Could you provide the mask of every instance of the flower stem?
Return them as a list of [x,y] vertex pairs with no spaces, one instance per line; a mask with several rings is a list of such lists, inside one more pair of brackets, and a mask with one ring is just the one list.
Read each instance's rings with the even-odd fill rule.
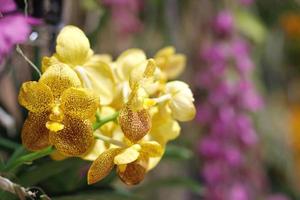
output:
[[101,140],[105,142],[107,142],[111,144],[113,144],[119,147],[126,147],[126,145],[120,141],[116,140],[106,136],[97,134],[98,135],[94,135],[95,138]]
[[10,163],[5,167],[5,171],[10,171],[21,165],[25,163],[31,162],[37,159],[41,158],[50,154],[56,150],[52,147],[48,147],[46,148],[36,152],[30,153],[26,155],[22,156],[14,161],[15,162]]
[[[96,130],[105,124],[111,121],[112,121],[116,120],[119,114],[119,112],[115,112],[115,113],[107,117],[103,118],[99,117],[99,116],[96,118],[100,119],[100,120],[93,124],[93,128],[94,132]],[[96,114],[98,115],[98,113]]]

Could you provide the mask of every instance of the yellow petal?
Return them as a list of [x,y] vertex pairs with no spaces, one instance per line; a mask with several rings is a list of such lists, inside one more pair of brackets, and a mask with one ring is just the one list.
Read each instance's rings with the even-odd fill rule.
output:
[[50,145],[49,140],[49,131],[46,127],[45,125],[48,119],[48,117],[49,113],[45,112],[41,113],[29,113],[28,117],[25,121],[23,125],[22,132],[22,143],[25,147],[27,149],[33,151],[37,151],[47,147]]
[[146,173],[146,169],[143,166],[136,162],[135,162],[127,165],[125,171],[123,170],[118,169],[118,171],[117,172],[119,177],[125,184],[130,185],[135,185],[139,183],[143,180]]
[[139,144],[135,144],[123,150],[122,152],[115,156],[114,161],[115,164],[118,165],[122,165],[126,164],[131,163],[138,159],[139,155],[139,150],[140,152],[141,146]]
[[85,66],[93,67],[97,67],[99,62],[103,62],[107,64],[110,64],[112,61],[112,56],[108,54],[96,54],[92,56],[84,65]]
[[146,170],[149,171],[153,169],[153,168],[157,166],[160,161],[162,157],[150,157],[148,161],[148,165]]
[[161,145],[157,142],[153,141],[144,141],[140,142],[140,143],[142,150],[141,150],[143,154],[147,156],[148,157],[161,157],[163,153],[163,149]]
[[111,67],[107,64],[101,61],[96,61],[98,62],[87,64],[86,64],[82,67],[76,67],[74,68],[82,82],[84,87],[92,89],[100,96],[102,106],[103,105],[109,105],[112,101],[114,96],[115,84],[113,73]]
[[158,91],[159,86],[160,72],[159,68],[156,67],[156,63],[153,59],[149,59],[149,60],[143,62],[139,64],[131,71],[129,80],[130,88],[133,89],[135,85],[137,85],[143,87],[149,94],[153,94]]
[[154,140],[155,140],[160,143],[160,144],[165,145],[168,141],[176,139],[179,135],[181,130],[180,126],[177,121],[172,118],[171,113],[172,112],[169,112],[167,108],[163,107],[161,108],[160,108],[158,112],[153,115],[152,120],[152,128],[150,132],[150,134]]
[[61,64],[56,64],[49,67],[46,71],[41,77],[38,83],[42,83],[47,85],[51,90],[55,98],[59,98],[63,91],[71,87],[78,87],[82,86],[80,80],[75,72],[68,66],[64,64],[60,63]]
[[50,108],[51,103],[53,103],[53,97],[52,93],[50,89],[47,85],[33,81],[31,81],[23,83],[20,90],[18,99],[20,104],[30,111],[33,112],[43,112],[49,110]]
[[125,51],[117,58],[116,62],[117,68],[116,66],[116,71],[118,78],[122,81],[124,81],[129,80],[130,74],[132,70],[133,69],[146,60],[146,56],[144,52],[142,50],[138,49],[129,49]]
[[166,47],[157,52],[157,53],[154,58],[160,68],[166,75],[168,79],[173,79],[180,75],[184,69],[186,64],[186,57],[182,54],[175,54],[175,50],[174,47]]
[[188,121],[193,119],[196,113],[196,110],[194,104],[193,105],[194,100],[193,95],[188,85],[185,83],[181,81],[171,81],[166,84],[166,92],[172,95],[172,99],[170,101],[169,105],[172,111],[172,116],[176,119],[180,121]]
[[84,160],[88,160],[93,161],[97,159],[99,155],[101,155],[104,151],[108,150],[107,149],[105,145],[105,141],[104,143],[102,140],[95,140],[94,143],[90,149],[83,155],[80,157],[84,159]]
[[42,58],[42,72],[44,73],[48,68],[49,67],[53,65],[58,64],[60,63],[56,56],[46,57],[46,56]]
[[125,136],[132,141],[135,142],[143,138],[151,128],[151,119],[149,114],[147,110],[145,109],[134,111],[131,107],[127,106],[126,106],[120,111],[119,118],[119,123],[122,130]]
[[116,148],[112,148],[102,153],[92,164],[88,172],[88,184],[92,184],[97,182],[101,180],[107,176],[113,168],[114,166],[114,158],[120,151],[120,149]]
[[94,141],[92,126],[91,122],[87,120],[83,120],[66,116],[65,116],[63,121],[64,127],[61,131],[55,132],[51,132],[50,135],[50,140],[51,144],[53,144],[59,152],[65,155],[70,156],[79,156],[87,152],[92,145]]
[[65,127],[64,126],[63,124],[58,122],[48,121],[46,124],[47,129],[51,130],[49,131],[56,132],[61,130]]
[[90,44],[87,37],[85,35],[82,30],[74,26],[65,26],[60,32],[57,38],[56,43],[56,52],[59,59],[59,60],[63,62],[74,66],[79,65],[83,65],[88,59],[92,54],[91,50],[90,49]]
[[100,105],[99,96],[97,95],[92,91],[87,89],[81,88],[70,88],[66,90],[62,93],[61,100],[61,108],[64,113],[74,117],[78,117],[84,119],[89,119],[95,116],[96,112]]

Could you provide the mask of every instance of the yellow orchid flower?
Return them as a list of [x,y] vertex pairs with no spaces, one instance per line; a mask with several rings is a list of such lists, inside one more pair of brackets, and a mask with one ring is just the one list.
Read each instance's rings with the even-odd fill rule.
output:
[[161,145],[165,146],[170,140],[174,140],[175,139],[179,136],[181,129],[179,123],[175,120],[173,119],[172,114],[172,113],[169,107],[164,104],[163,105],[159,105],[159,106],[154,108],[155,110],[152,114],[152,128],[149,134],[153,140],[158,141]]
[[144,71],[142,76],[138,79],[131,81],[130,86],[132,90],[128,101],[121,110],[119,116],[119,124],[125,136],[131,141],[136,142],[140,140],[148,133],[151,128],[151,119],[148,110],[144,106],[144,101],[145,97],[143,95],[139,95],[141,90],[142,90],[141,85],[143,81],[153,76],[154,72],[156,68],[156,65],[153,59],[149,59],[146,67]]
[[141,141],[135,144],[131,144],[126,147],[112,148],[102,153],[92,164],[88,172],[88,184],[92,184],[97,182],[103,179],[108,175],[115,165],[117,166],[117,173],[120,178],[125,184],[129,185],[133,185],[137,184],[143,180],[146,173],[148,169],[148,163],[151,158],[160,158],[163,153],[163,149],[159,143],[152,141]]
[[195,107],[193,102],[194,102],[193,94],[189,87],[189,85],[181,81],[171,81],[166,84],[166,94],[168,94],[171,96],[169,101],[168,104],[172,112],[172,117],[180,121],[189,121],[193,119],[195,117],[196,111]]
[[171,46],[167,47],[166,47],[160,50],[155,54],[154,58],[156,62],[159,67],[164,73],[167,79],[173,79],[180,75],[184,69],[186,64],[186,57],[182,54],[175,54],[175,48]]
[[90,44],[87,37],[85,35],[82,30],[74,26],[68,25],[63,28],[60,32],[57,38],[56,43],[56,52],[53,56],[49,57],[44,57],[42,63],[42,68],[44,72],[51,64],[59,63],[63,63],[68,65],[76,72],[82,83],[83,87],[89,88],[94,90],[100,97],[102,105],[108,105],[112,102],[114,95],[115,86],[115,82],[113,72],[111,66],[110,67],[111,58],[108,54],[99,55],[95,55],[90,48]]
[[58,152],[68,156],[77,156],[86,152],[90,147],[93,142],[93,133],[91,121],[94,117],[95,113],[99,106],[99,97],[89,90],[81,88],[81,84],[79,78],[71,68],[64,64],[60,63],[49,67],[41,77],[38,82],[32,81],[23,83],[19,95],[19,103],[30,111],[28,117],[23,125],[22,134],[22,144],[28,149],[34,151],[40,150],[50,145],[54,145]]

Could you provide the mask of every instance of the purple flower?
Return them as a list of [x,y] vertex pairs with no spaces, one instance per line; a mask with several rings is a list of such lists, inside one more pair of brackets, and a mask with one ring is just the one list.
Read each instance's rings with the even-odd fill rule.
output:
[[225,10],[220,12],[219,13],[216,17],[214,21],[213,27],[214,27],[216,33],[220,35],[230,35],[232,33],[234,24],[234,20],[232,14],[228,11]]
[[239,104],[242,109],[245,109],[251,111],[256,111],[262,108],[263,104],[263,100],[262,99],[257,93],[254,89],[253,85],[250,81],[244,80],[242,81],[240,81],[237,86],[237,94],[242,93],[240,92],[245,93],[242,95],[238,95],[237,98],[237,104]]
[[222,143],[219,143],[221,142],[214,137],[212,135],[211,137],[207,137],[202,140],[199,145],[199,152],[205,157],[215,157],[220,156],[223,151],[222,147]]
[[245,186],[241,184],[237,184],[233,186],[229,192],[229,198],[227,199],[234,200],[251,200],[249,192]]
[[28,38],[28,36],[30,32],[30,22],[29,18],[24,18],[26,17],[19,13],[9,14],[5,14],[8,12],[15,10],[16,8],[14,1],[10,0],[0,0],[0,11],[2,15],[2,17],[0,17],[0,25],[1,29],[0,34],[0,63],[2,63],[4,59],[5,56],[8,55],[14,46],[14,45],[25,42]]
[[224,156],[225,160],[228,164],[228,166],[233,167],[240,167],[242,165],[243,161],[243,155],[241,155],[241,150],[233,145],[230,145],[224,149]]
[[16,10],[16,6],[14,2],[15,1],[9,0],[1,0],[0,3],[0,11],[2,14],[2,16],[4,12],[5,13]]
[[135,33],[141,31],[143,26],[138,16],[140,11],[141,11],[143,5],[143,1],[139,0],[103,0],[102,3],[104,5],[110,7],[112,14],[112,19],[118,32],[124,36],[127,36],[133,33]]
[[[206,188],[205,200],[247,200],[256,199],[262,195],[261,188],[261,183],[264,183],[257,155],[258,139],[252,120],[249,116],[249,112],[257,111],[262,105],[262,99],[257,93],[252,82],[251,75],[254,65],[251,59],[249,45],[245,40],[232,34],[234,27],[232,14],[227,11],[222,11],[217,16],[214,25],[214,29],[217,39],[209,44],[205,44],[200,54],[203,64],[199,69],[197,76],[197,86],[201,91],[200,101],[197,107],[198,111],[197,118],[201,125],[205,133],[198,145],[198,150],[203,159],[203,163],[202,174]],[[254,161],[256,164],[250,165],[248,164]],[[223,37],[225,33],[227,37]]]

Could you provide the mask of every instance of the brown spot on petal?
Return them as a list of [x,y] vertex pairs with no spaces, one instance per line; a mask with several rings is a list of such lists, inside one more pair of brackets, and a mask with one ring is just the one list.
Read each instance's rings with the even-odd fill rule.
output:
[[49,142],[49,131],[46,127],[45,125],[48,119],[48,117],[49,113],[45,112],[41,113],[29,113],[28,117],[24,122],[21,136],[22,138],[22,142],[26,149],[33,151],[37,151],[42,149],[50,145]]
[[138,111],[133,111],[129,106],[125,106],[120,112],[119,117],[119,123],[122,130],[125,136],[129,139],[134,142],[136,142],[143,138],[151,128],[151,119],[149,114],[147,110],[143,109]]
[[88,184],[92,184],[97,182],[101,180],[107,176],[110,173],[114,166],[114,157],[122,150],[118,148],[114,148],[106,151],[101,154],[100,155],[92,164],[88,172]]
[[91,122],[87,120],[83,120],[66,116],[62,123],[65,127],[60,131],[56,132],[51,132],[50,135],[50,141],[56,148],[60,153],[70,156],[78,156],[84,154],[90,148],[94,141],[93,134],[92,126]]
[[122,171],[118,169],[117,172],[119,177],[125,184],[130,185],[135,185],[139,183],[143,180],[146,173],[146,169],[141,165],[137,162],[133,162],[135,163],[128,164],[126,167],[125,171],[121,172]]

